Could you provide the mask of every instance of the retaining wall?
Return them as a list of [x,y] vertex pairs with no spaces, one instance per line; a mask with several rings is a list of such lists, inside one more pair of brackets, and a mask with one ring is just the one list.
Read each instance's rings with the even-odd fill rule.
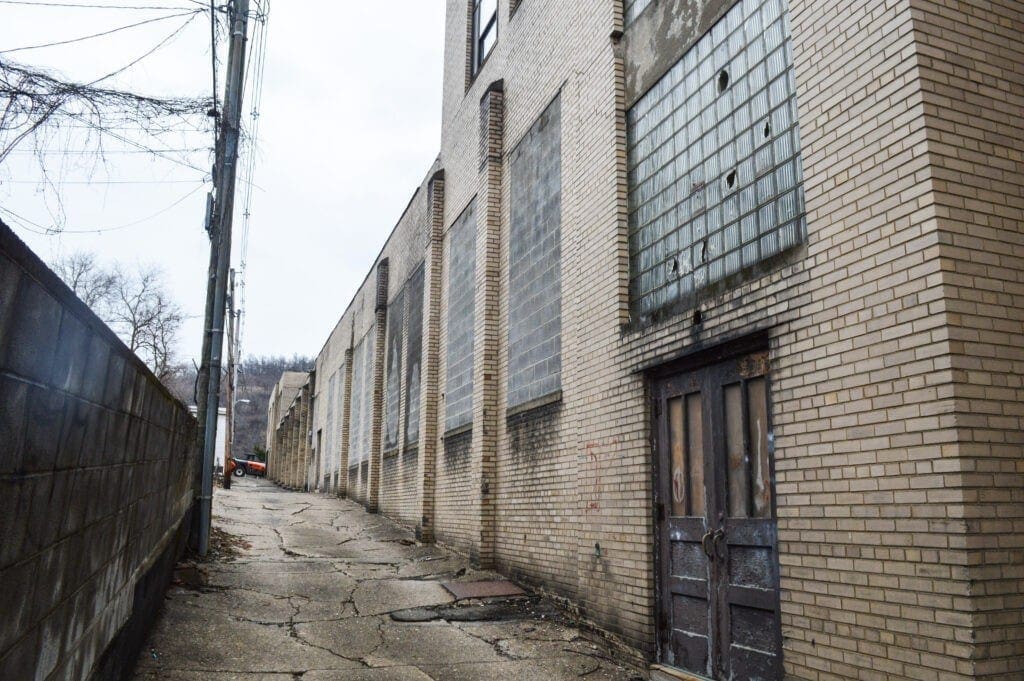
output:
[[198,473],[194,419],[143,364],[6,225],[0,224],[0,605],[0,679],[117,679],[127,675],[161,600],[174,564],[187,537]]

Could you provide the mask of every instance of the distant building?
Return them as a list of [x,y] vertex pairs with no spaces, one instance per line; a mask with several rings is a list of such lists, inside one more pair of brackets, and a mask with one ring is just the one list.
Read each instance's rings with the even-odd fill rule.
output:
[[270,440],[283,463],[270,474],[291,487],[315,487],[346,495],[519,580],[569,599],[590,622],[664,678],[956,680],[1024,678],[1024,119],[1024,4],[1015,0],[854,2],[791,0],[448,0],[440,152]]
[[291,407],[297,398],[300,389],[309,379],[309,375],[304,372],[287,371],[283,373],[281,378],[273,389],[268,401],[267,432],[266,440],[268,475],[279,479],[283,478],[274,469],[284,464],[277,455],[284,444],[277,441],[276,435],[282,421],[288,414]]

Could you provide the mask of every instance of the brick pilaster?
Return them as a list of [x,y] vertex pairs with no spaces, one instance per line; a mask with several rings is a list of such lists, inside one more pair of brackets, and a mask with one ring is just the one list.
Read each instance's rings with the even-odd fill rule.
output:
[[294,490],[298,489],[299,479],[299,456],[300,428],[300,407],[299,398],[297,397],[293,404],[289,417],[291,425],[291,440],[289,448],[290,465],[289,468],[289,488]]
[[434,526],[436,467],[438,440],[437,424],[438,414],[438,392],[440,357],[441,305],[443,273],[443,251],[445,176],[443,170],[439,170],[428,183],[429,217],[430,221],[426,256],[424,264],[424,321],[423,328],[424,342],[422,352],[421,409],[419,435],[418,479],[419,521],[416,529],[418,538],[422,541],[434,541]]
[[372,397],[370,455],[367,488],[366,508],[371,512],[377,512],[379,505],[382,436],[383,388],[386,371],[386,351],[385,347],[387,316],[388,270],[389,266],[387,258],[382,258],[378,265],[376,287],[375,306],[374,360],[372,378],[373,382]]
[[500,274],[501,194],[503,159],[504,110],[503,81],[496,81],[488,87],[480,102],[480,171],[478,175],[476,261],[474,375],[473,414],[474,430],[471,451],[472,470],[479,494],[478,530],[474,542],[477,546],[477,558],[481,567],[492,567],[494,560],[494,535],[495,513],[494,502],[496,491],[495,466],[499,402],[498,357],[500,342]]
[[279,450],[280,431],[278,426],[273,429],[273,435],[269,444],[267,456],[267,473],[268,477],[271,481],[276,483],[278,480],[277,468],[278,464],[277,459],[277,454]]
[[299,440],[297,449],[298,457],[298,489],[309,491],[312,487],[309,480],[309,467],[311,455],[310,438],[309,439],[310,420],[311,380],[305,384],[301,390],[299,405]]
[[276,456],[277,462],[277,470],[276,481],[281,486],[287,486],[287,453],[289,429],[286,413],[281,419],[278,426],[278,448]]

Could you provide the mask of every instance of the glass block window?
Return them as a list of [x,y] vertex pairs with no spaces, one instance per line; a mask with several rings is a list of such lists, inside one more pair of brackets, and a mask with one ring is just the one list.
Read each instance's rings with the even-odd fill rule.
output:
[[420,419],[422,344],[422,327],[424,295],[424,265],[422,261],[410,277],[405,287],[405,297],[408,305],[407,320],[407,355],[405,384],[406,388],[405,405],[405,444],[415,444],[418,440]]
[[560,282],[561,162],[560,98],[556,98],[534,124],[510,156],[510,245],[508,406],[515,407],[560,390],[561,291]]
[[353,370],[351,392],[352,405],[350,420],[349,464],[352,465],[369,459],[371,440],[371,433],[373,413],[372,402],[374,362],[373,351],[375,331],[373,326],[357,345],[353,353]]
[[347,452],[341,452],[342,433],[344,422],[347,417],[347,408],[344,388],[345,364],[342,365],[335,374],[336,379],[335,396],[334,400],[335,404],[335,415],[333,423],[333,437],[332,452],[336,452],[339,460],[339,468],[341,468]]
[[375,325],[371,327],[362,341],[364,355],[363,359],[364,373],[361,395],[362,407],[360,461],[368,461],[371,453],[373,418],[373,396],[375,368],[375,354],[374,350],[376,335]]
[[404,287],[388,306],[386,355],[386,371],[384,410],[384,451],[397,448],[399,443],[400,385],[402,368],[403,334],[405,298]]
[[326,432],[324,442],[323,459],[325,464],[324,469],[329,473],[336,471],[335,447],[336,394],[337,384],[337,371],[329,378],[326,394]]
[[630,291],[634,320],[642,324],[693,304],[696,291],[757,264],[803,241],[806,231],[790,33],[783,0],[741,0],[628,112]]
[[625,0],[625,23],[627,27],[650,5],[652,0]]
[[446,411],[446,431],[472,423],[474,326],[476,231],[475,200],[453,224],[449,231],[447,350],[446,354],[447,366],[445,395]]
[[349,464],[353,465],[361,461],[362,439],[363,430],[362,426],[364,405],[364,385],[366,372],[364,346],[369,344],[365,336],[356,346],[353,352],[353,367],[351,383],[351,407],[349,431]]

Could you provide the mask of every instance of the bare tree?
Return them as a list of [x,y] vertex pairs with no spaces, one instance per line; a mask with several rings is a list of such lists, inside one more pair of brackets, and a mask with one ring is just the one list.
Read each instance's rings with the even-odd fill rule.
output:
[[76,252],[58,259],[51,266],[58,275],[74,292],[79,298],[102,317],[106,318],[103,309],[110,300],[117,284],[117,274],[104,268],[98,264],[95,255],[87,252]]
[[104,268],[91,253],[76,253],[57,260],[52,266],[54,270],[97,315],[114,330],[130,349],[142,359],[161,380],[169,379],[176,370],[175,363],[177,336],[187,316],[181,307],[175,303],[166,290],[161,269],[151,266],[139,266],[129,272],[120,267]]
[[169,379],[177,370],[174,360],[178,333],[183,323],[187,317],[182,309],[161,290],[157,290],[152,297],[151,304],[152,313],[148,325],[142,330],[140,352],[160,380]]

